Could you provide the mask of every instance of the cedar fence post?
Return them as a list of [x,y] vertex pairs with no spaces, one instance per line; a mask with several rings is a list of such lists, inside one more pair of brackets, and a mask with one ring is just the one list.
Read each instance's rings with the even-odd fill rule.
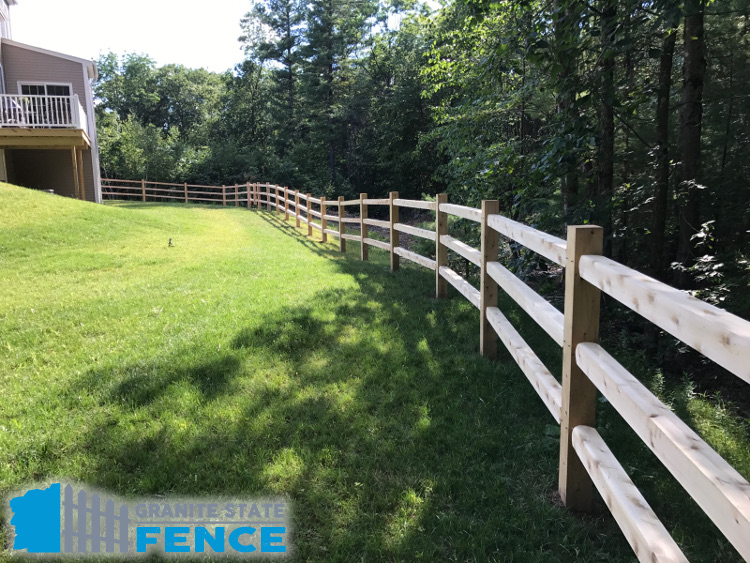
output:
[[146,201],[145,182],[146,181],[142,179],[141,182],[142,200],[144,202]]
[[276,185],[275,187],[276,201],[276,212],[277,216],[281,214],[280,199],[280,186]]
[[339,251],[344,254],[346,250],[346,240],[344,239],[345,229],[345,223],[343,222],[344,216],[344,206],[340,204],[344,201],[344,196],[339,196],[338,199],[339,205],[338,209],[339,225]]
[[440,211],[440,205],[448,202],[447,194],[436,194],[436,201],[435,215],[436,219],[436,250],[435,254],[436,258],[436,298],[443,298],[447,297],[447,282],[440,273],[440,268],[447,265],[447,249],[441,241],[441,236],[448,234],[448,218],[445,212]]
[[222,201],[224,206],[226,206],[226,188],[223,184],[222,186]]
[[300,229],[299,201],[299,191],[297,188],[295,191],[295,211],[296,227]]
[[368,196],[367,193],[360,193],[360,221],[361,227],[360,231],[361,235],[361,260],[366,261],[369,259],[369,249],[365,241],[368,235],[368,226],[363,222],[367,217],[367,206],[365,202]]
[[284,205],[285,221],[288,222],[289,220],[289,191],[287,186],[284,186],[283,190],[284,196]]
[[184,194],[185,202],[187,205],[188,201],[188,185],[186,181],[184,184]]
[[311,196],[311,193],[307,193],[306,196],[307,196],[306,205],[307,211],[306,215],[308,231],[308,236],[312,238],[313,230],[311,224],[311,213],[310,215],[311,205],[312,205],[310,200]]
[[498,295],[498,285],[489,275],[487,271],[488,262],[497,261],[499,254],[499,234],[488,226],[488,215],[499,213],[499,200],[482,200],[481,244],[481,267],[480,290],[480,354],[490,359],[497,359],[497,335],[487,319],[486,313],[488,307],[497,307]]
[[399,245],[399,232],[395,229],[395,225],[399,222],[399,208],[394,204],[394,200],[399,197],[399,192],[390,192],[389,197],[389,208],[390,250],[390,265],[391,271],[397,271],[399,268],[399,256],[395,254],[395,250]]
[[562,378],[562,393],[561,430],[559,464],[559,490],[563,503],[574,511],[591,511],[593,485],[586,469],[578,457],[572,445],[572,430],[580,425],[595,426],[596,388],[577,365],[575,355],[576,346],[582,342],[597,342],[599,330],[600,290],[582,279],[579,274],[579,260],[582,255],[600,255],[603,247],[603,228],[594,226],[568,226],[565,278],[564,332]]
[[271,212],[272,207],[271,206],[271,185],[267,182],[265,186],[266,186],[266,191],[267,211]]
[[234,187],[235,202],[235,206],[238,207],[239,205],[239,197],[238,184],[235,184]]
[[251,207],[251,192],[250,183],[246,181],[246,205],[249,210]]
[[327,242],[327,233],[325,232],[327,228],[327,220],[325,219],[326,211],[326,203],[325,205],[326,198],[322,195],[320,199],[321,201],[320,207],[321,213],[321,232],[322,242]]

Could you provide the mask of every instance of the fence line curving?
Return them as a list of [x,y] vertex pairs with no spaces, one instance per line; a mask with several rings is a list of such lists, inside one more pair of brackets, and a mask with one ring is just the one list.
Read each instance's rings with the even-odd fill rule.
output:
[[[448,203],[446,194],[439,194],[434,202],[402,199],[393,191],[388,198],[373,199],[364,193],[354,200],[318,198],[269,183],[248,183],[242,186],[213,187],[212,192],[193,191],[207,186],[171,185],[165,189],[155,182],[104,180],[103,195],[144,200],[168,199],[167,193],[185,202],[202,201],[274,211],[286,220],[321,232],[321,238],[336,237],[343,253],[349,240],[361,243],[361,260],[369,260],[369,246],[389,252],[391,271],[399,270],[400,257],[436,272],[436,298],[446,298],[449,284],[480,310],[480,354],[495,359],[498,339],[507,349],[561,428],[559,459],[559,492],[566,507],[587,512],[591,509],[593,490],[596,486],[640,561],[686,561],[685,557],[595,428],[596,394],[600,391],[746,560],[750,560],[750,483],[599,345],[600,296],[603,291],[744,380],[750,382],[750,323],[602,256],[603,230],[595,226],[569,226],[566,241],[501,216],[497,200],[484,201],[481,209]],[[499,241],[502,236],[565,268],[564,314],[559,311],[499,263]],[[504,290],[563,350],[562,382],[557,380],[498,307],[498,289]],[[448,234],[448,215],[481,224],[481,247],[477,249]],[[435,214],[435,231],[399,223],[399,208],[425,209]],[[449,251],[463,257],[480,268],[480,290],[448,266]],[[435,241],[435,260],[400,246],[399,232]],[[369,218],[369,206],[385,206],[389,211],[388,221]],[[368,231],[370,226],[389,230],[389,241],[374,240]],[[344,211],[359,206],[359,217],[346,217]],[[349,224],[359,225],[359,234],[346,233]]]

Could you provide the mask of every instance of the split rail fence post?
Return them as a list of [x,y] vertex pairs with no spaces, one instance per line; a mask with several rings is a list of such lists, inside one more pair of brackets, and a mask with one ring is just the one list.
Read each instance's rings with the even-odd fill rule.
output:
[[367,218],[367,205],[364,203],[368,196],[367,193],[360,193],[360,221],[361,229],[360,227],[361,241],[361,260],[366,261],[369,259],[369,250],[365,240],[368,234],[368,227],[363,221]]
[[440,205],[447,203],[448,199],[447,194],[437,194],[436,197],[435,219],[436,229],[436,298],[443,298],[447,297],[447,281],[440,275],[440,266],[447,266],[447,249],[441,241],[441,236],[448,234],[448,218],[447,213],[440,211]]
[[563,352],[561,430],[559,464],[559,490],[563,503],[572,510],[587,512],[591,510],[593,485],[586,469],[572,446],[572,431],[578,425],[595,426],[596,388],[576,363],[575,350],[580,342],[598,342],[600,310],[600,290],[582,279],[579,274],[579,260],[582,255],[598,255],[602,253],[603,243],[603,228],[595,226],[568,226],[567,236],[564,311],[564,335]]
[[311,224],[311,216],[310,212],[311,208],[311,193],[307,193],[306,196],[307,196],[306,205],[307,211],[306,215],[308,231],[308,236],[312,238],[313,230]]
[[498,297],[498,285],[487,272],[487,263],[497,261],[499,256],[499,233],[488,226],[488,215],[499,213],[499,200],[483,200],[481,209],[482,213],[481,232],[481,257],[480,298],[480,355],[493,360],[497,358],[497,334],[490,324],[486,315],[488,307],[497,307]]
[[299,191],[297,188],[295,191],[295,210],[296,228],[300,228],[299,202]]
[[184,184],[184,194],[185,202],[187,205],[188,201],[188,185],[186,181]]
[[246,181],[246,205],[249,210],[251,207],[251,192],[250,183]]
[[142,179],[141,182],[142,200],[144,202],[146,201],[145,184],[145,180]]
[[283,190],[284,192],[284,205],[285,221],[288,222],[289,220],[289,191],[287,186],[284,186]]
[[226,206],[226,188],[223,184],[222,186],[222,201],[224,206]]
[[280,199],[280,186],[276,185],[275,187],[276,201],[276,212],[277,216],[281,214]]
[[266,184],[266,191],[267,211],[271,212],[272,207],[271,200],[271,184],[267,183]]
[[325,232],[327,228],[327,220],[325,219],[326,211],[326,203],[325,205],[326,198],[322,195],[320,199],[321,201],[320,207],[321,217],[321,232],[322,242],[327,242],[327,233]]
[[399,245],[399,232],[395,229],[395,225],[399,222],[399,208],[394,204],[394,200],[399,197],[399,193],[394,191],[389,193],[389,219],[390,241],[389,247],[390,253],[390,265],[391,271],[395,271],[399,270],[399,256],[395,254],[395,250]]
[[238,184],[235,184],[234,187],[235,202],[235,206],[238,207],[239,205],[239,195]]
[[344,196],[339,196],[338,199],[339,204],[338,208],[339,226],[339,251],[344,254],[346,250],[346,242],[344,238],[345,231],[344,214],[344,206],[340,204],[344,201]]

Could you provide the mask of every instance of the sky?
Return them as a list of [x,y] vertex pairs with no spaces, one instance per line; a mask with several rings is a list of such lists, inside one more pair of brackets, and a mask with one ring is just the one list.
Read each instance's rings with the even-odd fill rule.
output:
[[232,68],[244,58],[237,38],[241,34],[239,23],[242,16],[250,10],[252,0],[215,0],[211,2],[192,0],[19,0],[18,5],[11,7],[11,24],[13,40],[83,58],[95,60],[102,54],[111,51],[120,54],[132,52],[149,55],[159,66],[171,63],[218,72]]

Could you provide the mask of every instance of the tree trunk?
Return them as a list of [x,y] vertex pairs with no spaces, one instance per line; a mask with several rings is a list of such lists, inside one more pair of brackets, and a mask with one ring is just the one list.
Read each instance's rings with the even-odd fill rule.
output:
[[677,34],[676,30],[670,29],[664,39],[660,59],[657,97],[656,120],[656,170],[652,228],[651,255],[650,260],[652,273],[659,279],[664,273],[664,258],[665,236],[669,182],[669,153],[668,149],[669,131],[669,108],[673,57]]
[[702,97],[706,65],[704,33],[704,0],[687,0],[685,4],[683,82],[682,88],[680,118],[680,159],[678,191],[680,207],[679,220],[679,243],[677,260],[683,266],[677,275],[679,287],[688,287],[690,283],[690,276],[687,270],[692,264],[694,259],[694,245],[692,238],[700,226],[700,192],[697,186],[700,169],[702,114],[703,110]]
[[[562,69],[557,76],[558,89],[557,112],[565,123],[575,123],[578,119],[578,110],[575,105],[575,66],[577,57],[573,43],[577,43],[578,34],[575,15],[570,2],[565,2],[564,10],[560,5],[564,0],[557,0],[556,7],[559,15],[555,23],[556,50],[558,61]],[[561,189],[563,213],[568,214],[577,203],[579,190],[579,181],[577,167],[577,158],[573,155],[567,155],[565,170],[561,179]],[[572,152],[575,148],[569,148]]]
[[597,163],[598,169],[596,195],[597,220],[605,230],[605,242],[604,253],[611,257],[612,225],[612,211],[611,207],[614,181],[614,140],[615,134],[613,105],[615,96],[614,79],[615,53],[613,49],[615,39],[616,19],[616,4],[614,0],[608,0],[604,5],[601,16],[601,43],[600,84],[599,143],[597,149]]
[[333,40],[329,37],[330,43],[327,45],[330,59],[327,70],[327,97],[326,101],[327,105],[328,137],[328,152],[329,168],[331,180],[331,186],[335,186],[335,160],[334,137],[334,129],[333,110],[334,100],[333,83],[334,79]]

